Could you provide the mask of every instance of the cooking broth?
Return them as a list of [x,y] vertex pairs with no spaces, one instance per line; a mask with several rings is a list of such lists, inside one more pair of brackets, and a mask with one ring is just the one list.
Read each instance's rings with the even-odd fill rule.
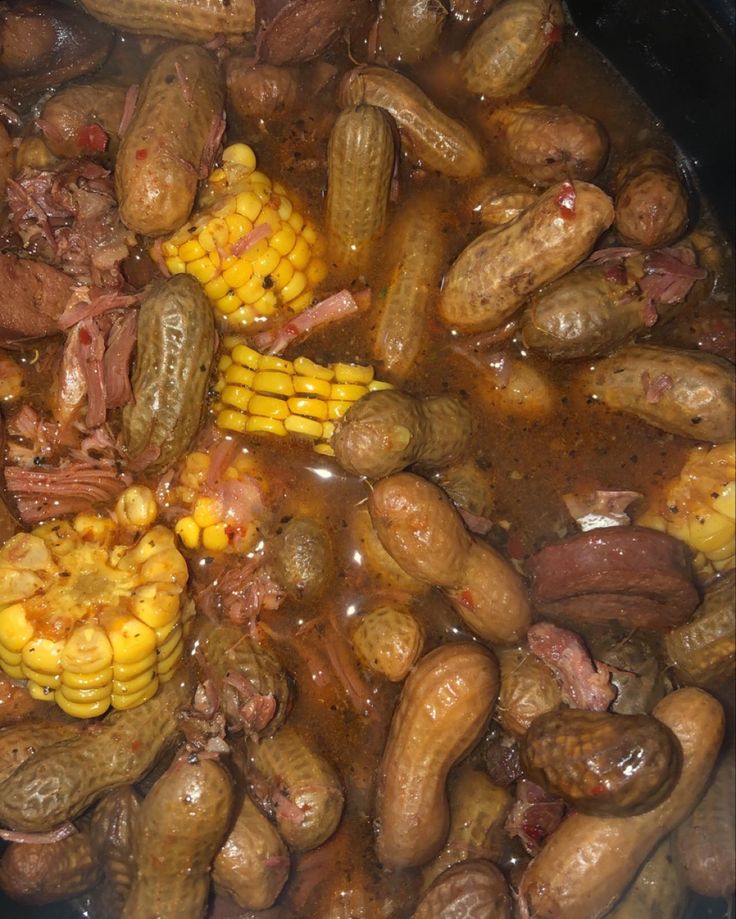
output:
[[[287,598],[278,609],[260,611],[259,634],[292,676],[297,690],[289,721],[300,728],[336,767],[347,790],[345,814],[336,835],[316,851],[294,858],[290,880],[274,908],[253,915],[315,919],[388,916],[398,919],[410,916],[417,900],[422,869],[381,872],[373,852],[375,782],[392,713],[401,687],[360,670],[340,674],[341,661],[328,648],[341,641],[350,655],[348,640],[354,622],[382,598],[400,596],[421,620],[427,637],[425,651],[446,641],[473,638],[437,590],[413,597],[386,582],[367,561],[356,520],[364,510],[372,486],[343,472],[331,458],[320,456],[299,440],[247,437],[241,440],[256,469],[267,478],[268,523],[260,534],[267,545],[293,517],[311,517],[330,531],[335,557],[335,572],[321,599],[310,603]],[[582,385],[591,360],[552,363],[525,350],[516,337],[498,345],[538,372],[550,390],[548,411],[504,403],[489,375],[455,351],[453,336],[430,314],[425,342],[414,370],[400,386],[417,397],[459,393],[469,400],[477,426],[473,459],[493,484],[493,524],[485,538],[521,568],[525,559],[539,548],[577,531],[561,496],[602,490],[630,490],[643,494],[642,506],[678,474],[694,443],[586,399]],[[596,51],[570,29],[530,88],[530,99],[547,104],[564,104],[601,121],[610,137],[612,151],[607,167],[596,183],[607,189],[620,160],[640,147],[655,146],[677,155],[676,147],[652,114]],[[281,124],[244,124],[230,117],[225,142],[246,142],[255,149],[259,168],[303,201],[304,211],[319,227],[323,222],[327,139],[337,113],[335,84],[352,63],[340,48],[323,56],[337,71],[315,97],[305,76],[303,113]],[[648,343],[695,348],[707,338],[707,329],[720,322],[726,336],[733,327],[734,305],[730,250],[702,201],[700,218],[690,231],[712,241],[709,281],[698,284],[675,319],[656,325],[646,337]],[[432,187],[449,251],[453,257],[482,230],[465,205],[467,191],[463,184],[414,168],[403,157],[398,174],[398,200],[391,203],[391,214],[410,207],[417,191]],[[458,24],[444,37],[441,52],[426,64],[405,70],[440,106],[482,134],[488,108],[465,94],[457,78],[456,54],[467,34]],[[371,311],[316,331],[286,354],[303,354],[323,364],[337,361],[370,363],[377,311]],[[28,380],[25,399],[37,409],[48,412],[60,342],[52,338],[20,351]],[[376,297],[386,287],[392,251],[386,242],[377,245],[371,266],[362,277],[349,277],[343,266],[332,264],[323,290],[368,286]],[[122,36],[101,75],[137,82],[149,64],[148,41]],[[188,552],[195,592],[221,574],[218,559]],[[213,919],[231,919],[246,915],[223,896],[215,897],[210,908]],[[510,842],[503,867],[516,882],[524,851]],[[68,903],[68,914],[104,919],[91,901]],[[48,915],[7,905],[5,915]],[[135,480],[156,487],[158,478],[137,474]],[[482,766],[483,742],[470,757]],[[597,244],[603,248],[614,237],[611,232]],[[377,378],[392,380],[377,367]]]

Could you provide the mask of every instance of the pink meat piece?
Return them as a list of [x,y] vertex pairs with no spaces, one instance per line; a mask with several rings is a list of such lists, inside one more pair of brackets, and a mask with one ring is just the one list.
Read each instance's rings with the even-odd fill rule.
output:
[[6,489],[14,499],[23,524],[32,525],[56,516],[93,510],[99,504],[110,504],[130,482],[129,477],[120,475],[115,467],[109,463],[92,461],[87,463],[75,462],[56,467],[41,467],[25,468],[8,465],[5,470]]
[[550,623],[542,622],[531,627],[526,635],[530,651],[552,669],[561,685],[563,701],[573,708],[595,711],[606,711],[615,698],[616,690],[611,683],[611,672],[606,664],[593,660],[579,635],[572,631],[558,627]]
[[509,836],[519,838],[528,854],[535,856],[540,850],[545,839],[558,828],[564,815],[564,802],[549,795],[544,789],[525,779],[517,781],[515,802],[506,820],[505,829]]

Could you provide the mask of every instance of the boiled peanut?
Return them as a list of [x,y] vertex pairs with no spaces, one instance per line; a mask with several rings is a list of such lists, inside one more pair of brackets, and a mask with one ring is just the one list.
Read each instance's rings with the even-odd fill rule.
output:
[[242,908],[253,910],[268,909],[277,898],[288,878],[290,861],[288,850],[278,832],[250,798],[246,794],[237,813],[233,826],[213,862],[212,879],[217,889],[223,891]]
[[484,638],[501,643],[518,641],[525,633],[530,621],[530,608],[522,582],[510,564],[487,544],[473,538],[464,526],[461,517],[440,489],[416,475],[401,473],[382,480],[376,484],[368,501],[371,518],[382,544],[398,564],[412,576],[444,589],[455,610],[473,631]]
[[249,775],[253,795],[263,804],[273,808],[280,835],[294,849],[305,851],[319,846],[333,834],[339,824],[344,806],[344,794],[339,777],[330,763],[301,737],[300,733],[288,724],[274,736],[248,746],[253,776]]
[[100,879],[101,874],[98,854],[86,832],[78,832],[57,842],[43,844],[27,842],[10,843],[0,859],[0,889],[17,903],[40,905],[70,899],[92,888]]
[[658,720],[647,715],[626,715],[604,712],[564,709],[543,714],[534,720],[521,741],[521,759],[527,776],[553,794],[564,799],[579,813],[623,817],[648,812],[667,797],[680,777],[681,757],[678,743],[671,731]]
[[550,838],[524,874],[519,891],[521,914],[542,919],[590,919],[604,915],[620,897],[653,848],[692,811],[706,786],[721,745],[724,731],[724,714],[721,705],[711,696],[699,689],[688,688],[673,692],[658,703],[652,713],[672,730],[682,746],[683,764],[681,776],[670,796],[648,813],[622,819],[575,814],[568,816]]
[[408,867],[423,864],[437,854],[447,838],[450,817],[445,785],[449,769],[471,749],[483,733],[494,707],[498,691],[498,665],[492,653],[477,644],[462,642],[443,645],[423,657],[407,679],[394,714],[380,769],[377,803],[377,852],[379,860],[385,867]]
[[211,863],[228,832],[233,804],[233,789],[230,777],[221,764],[213,759],[202,759],[192,756],[177,760],[158,781],[146,797],[137,816],[133,842],[133,849],[136,871],[132,887],[122,913],[122,919],[201,919],[205,909],[209,887]]
[[427,887],[443,872],[454,864],[480,856],[496,863],[502,857],[504,842],[504,824],[513,801],[510,791],[494,784],[485,772],[464,764],[450,778],[449,789],[450,826],[445,846],[435,859],[425,866],[422,873],[423,887]]
[[561,689],[552,671],[538,658],[526,648],[501,649],[498,653],[501,677],[501,682],[496,717],[504,729],[517,736],[523,736],[534,720],[541,715],[559,708],[562,702]]
[[506,881],[498,868],[486,860],[462,861],[446,871],[437,878],[425,894],[413,915],[412,919],[452,919],[460,914],[465,919],[511,919],[512,913],[510,892]]
[[384,676],[391,681],[398,682],[405,678],[418,658],[424,642],[424,635],[422,627],[415,617],[408,611],[392,605],[379,607],[368,612],[361,617],[352,633],[352,644],[356,654],[366,667]]
[[559,0],[508,0],[492,11],[472,35],[461,55],[460,70],[463,81],[471,92],[490,97],[508,96],[523,91],[536,75],[547,57],[550,45],[560,38],[563,16]]
[[344,106],[363,102],[383,108],[392,115],[400,130],[407,155],[427,168],[457,179],[472,178],[481,175],[485,167],[485,159],[480,144],[465,126],[438,109],[418,86],[402,75],[387,68],[362,65],[346,75],[339,92],[339,103]]

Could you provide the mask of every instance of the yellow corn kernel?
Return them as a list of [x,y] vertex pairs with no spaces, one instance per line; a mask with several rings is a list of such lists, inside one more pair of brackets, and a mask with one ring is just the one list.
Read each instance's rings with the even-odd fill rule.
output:
[[166,656],[174,646],[182,632],[182,627],[179,621],[156,630],[157,652],[157,659],[162,656]]
[[116,504],[115,514],[121,526],[136,528],[147,528],[152,525],[158,513],[158,507],[154,493],[150,488],[143,486],[131,486],[123,491]]
[[223,523],[217,523],[205,527],[202,531],[202,545],[205,550],[215,552],[223,551],[229,546],[229,541],[226,530],[226,525]]
[[289,414],[287,403],[283,400],[270,396],[254,393],[249,403],[248,410],[252,415],[266,418],[284,420]]
[[229,405],[244,411],[248,410],[249,405],[253,395],[252,391],[242,386],[230,385],[226,385],[222,391],[221,397],[223,404]]
[[160,659],[157,665],[157,669],[160,681],[164,682],[169,679],[172,673],[182,656],[183,650],[183,638],[181,638],[169,655],[165,658]]
[[280,256],[286,256],[293,248],[296,242],[296,234],[291,226],[287,223],[283,223],[279,230],[273,234],[270,240],[270,245]]
[[208,471],[211,464],[210,456],[206,453],[201,451],[193,451],[186,457],[186,469],[197,477],[200,482]]
[[287,257],[297,270],[303,271],[309,262],[311,256],[311,252],[309,246],[302,236],[298,236],[292,249],[287,256]]
[[253,308],[258,315],[263,316],[269,316],[275,313],[278,305],[278,301],[275,294],[272,290],[266,290],[264,294],[254,303]]
[[317,398],[297,397],[291,397],[287,403],[290,411],[296,415],[309,417],[321,421],[327,420],[327,407],[325,401]]
[[182,259],[176,256],[165,259],[165,261],[167,268],[171,274],[178,274],[186,272],[186,265]]
[[223,373],[227,371],[229,367],[233,365],[234,362],[229,354],[222,354],[218,360],[217,365],[217,370]]
[[254,273],[247,283],[237,289],[237,293],[245,305],[252,305],[262,296],[264,291],[263,284],[263,279]]
[[252,222],[237,212],[229,213],[225,218],[225,222],[228,228],[228,241],[231,245],[237,242],[249,233],[252,229]]
[[216,217],[211,220],[207,226],[207,232],[211,235],[215,245],[215,249],[223,248],[227,245],[229,238],[229,228],[225,218],[221,217]]
[[226,147],[223,152],[222,157],[223,163],[233,163],[251,172],[255,169],[256,163],[256,157],[252,148],[246,144],[242,143],[234,143]]
[[361,365],[342,363],[335,363],[333,366],[336,382],[340,384],[358,384],[366,386],[373,380],[374,372],[373,367],[369,365]]
[[0,666],[5,674],[6,674],[13,679],[23,680],[24,676],[22,668],[20,664],[10,664],[3,660],[0,660]]
[[60,663],[64,671],[80,674],[90,674],[111,666],[113,658],[113,649],[103,628],[95,622],[81,622],[68,637],[64,645]]
[[[139,676],[142,673],[149,670],[155,670],[157,658],[157,653],[154,646],[154,650],[139,661],[128,664],[121,664],[115,663],[113,669],[113,679],[122,683],[127,683]],[[155,633],[154,635],[154,645],[155,643]]]
[[219,167],[212,171],[208,177],[208,182],[213,183],[220,183],[225,181],[227,177],[226,171],[223,168]]
[[157,673],[156,666],[149,668],[127,681],[113,680],[111,684],[111,692],[123,696],[131,695],[139,692],[148,686],[152,680],[155,680]]
[[118,675],[120,666],[132,664],[142,661],[155,652],[156,644],[156,638],[154,630],[132,616],[126,617],[120,616],[107,627],[107,633],[113,649],[114,661],[114,670],[116,678],[123,678]]
[[293,363],[295,372],[302,376],[316,378],[322,380],[330,381],[334,379],[335,373],[333,368],[316,363],[308,358],[303,356],[298,356]]
[[300,295],[287,304],[290,310],[295,313],[299,313],[312,305],[314,299],[310,290],[306,290]]
[[174,238],[171,239],[162,243],[161,250],[164,257],[170,257],[177,256],[180,243],[175,242]]
[[191,239],[180,246],[178,255],[181,260],[186,263],[200,259],[206,254],[204,249],[197,239]]
[[195,522],[201,529],[221,520],[223,513],[220,501],[214,497],[202,495],[197,498],[192,511],[192,515]]
[[137,589],[131,598],[129,604],[131,611],[145,624],[154,629],[162,627],[176,618],[179,610],[179,595],[170,595],[158,589],[155,585],[147,584]]
[[191,549],[197,548],[199,544],[200,532],[200,528],[196,523],[190,514],[179,519],[175,525],[175,532],[186,548]]
[[287,222],[292,228],[297,236],[301,233],[304,227],[305,223],[303,216],[296,211],[293,211]]
[[53,698],[59,708],[69,715],[76,718],[93,718],[103,714],[110,707],[110,696],[96,702],[84,703],[80,703],[72,702],[66,699],[61,691],[57,690]]
[[80,689],[91,689],[101,687],[109,687],[113,679],[113,667],[109,666],[100,670],[89,673],[77,673],[67,670],[62,673],[60,686],[63,688]]
[[307,266],[305,270],[308,285],[313,288],[317,287],[326,278],[328,271],[328,265],[320,258],[312,258]]
[[313,225],[309,223],[306,223],[302,232],[303,239],[309,244],[310,247],[316,243],[317,239],[317,234],[315,229]]
[[268,433],[280,436],[285,436],[287,432],[282,422],[279,419],[256,416],[248,416],[246,422],[246,433],[258,434],[263,433]]
[[383,381],[377,380],[372,380],[367,386],[369,392],[384,390],[394,388],[392,384]]
[[289,374],[294,374],[294,368],[292,362],[273,355],[261,355],[259,362],[259,370],[264,371],[282,371]]
[[[253,385],[253,389],[260,393],[276,395],[280,395],[288,397],[294,395],[294,389],[291,375],[285,372],[268,370],[261,370],[254,375]],[[255,409],[251,409],[254,413],[258,414]]]
[[118,563],[118,569],[126,571],[137,571],[147,560],[165,550],[174,546],[173,534],[163,526],[155,526],[148,531],[145,539],[141,540],[132,547]]
[[222,278],[228,285],[232,289],[236,289],[246,284],[251,278],[253,274],[253,268],[250,262],[241,258],[236,261],[234,265],[223,271]]
[[240,306],[242,302],[239,296],[235,292],[230,292],[223,297],[216,301],[215,305],[218,312],[225,316],[233,314]]
[[[32,680],[28,680],[26,686],[26,690],[33,699],[40,701],[46,701],[50,702],[54,701],[54,690],[53,688],[40,685]],[[21,678],[25,678],[22,674]]]
[[[280,191],[279,190],[280,199],[278,209],[278,215],[282,221],[288,221],[293,212],[293,205],[283,189],[279,185]],[[277,189],[275,185],[273,189]]]
[[328,416],[329,420],[338,420],[342,418],[354,403],[351,401],[329,400],[327,404]]
[[330,399],[338,401],[355,402],[368,393],[367,385],[365,386],[353,383],[334,383],[331,387]]
[[271,278],[274,284],[275,289],[280,292],[286,284],[288,284],[294,273],[294,268],[287,258],[281,258],[279,264],[271,273]]
[[201,230],[198,236],[198,241],[206,253],[209,254],[217,250],[217,245],[214,237],[208,226]]
[[331,421],[325,421],[323,424],[323,438],[326,440],[330,440],[333,435],[335,430],[335,424]]
[[244,387],[253,388],[253,381],[255,377],[254,371],[236,364],[231,364],[225,372],[225,381],[231,384]]
[[23,662],[21,666],[23,677],[30,682],[35,683],[37,687],[49,690],[54,690],[60,685],[61,673],[52,674],[34,670]]
[[112,690],[112,683],[105,686],[85,688],[77,688],[68,686],[61,682],[57,688],[57,692],[62,695],[65,701],[79,704],[84,703],[93,703],[108,699],[108,705]]
[[1,568],[0,573],[0,595],[4,603],[11,603],[17,600],[27,599],[43,587],[43,582],[36,574],[30,571],[16,570],[9,568]]
[[222,343],[228,353],[238,346],[245,346],[242,337],[234,334],[224,335]]
[[317,439],[322,437],[323,428],[321,423],[317,421],[297,415],[289,415],[284,422],[284,426],[289,433],[306,436]]
[[258,196],[252,191],[245,191],[239,193],[236,198],[236,209],[238,213],[253,223],[258,218],[263,206]]
[[312,395],[320,397],[324,399],[328,399],[331,391],[331,385],[328,381],[314,377],[308,376],[295,376],[293,379],[294,392],[301,395]]
[[251,185],[258,185],[269,190],[270,191],[272,184],[271,179],[264,173],[257,170],[250,174],[249,179]]
[[154,677],[146,687],[138,692],[127,695],[113,693],[111,697],[112,706],[118,710],[125,710],[133,708],[152,698],[156,694],[159,684],[158,678]]
[[272,246],[268,245],[262,255],[252,261],[253,271],[257,274],[264,278],[270,275],[276,268],[281,260],[281,255]]
[[56,642],[42,637],[35,637],[25,644],[21,652],[23,669],[45,674],[60,674],[62,669],[61,659],[64,648],[65,641]]
[[314,451],[320,454],[328,456],[335,456],[334,450],[329,444],[325,443],[319,443],[313,446]]
[[73,519],[73,527],[80,537],[86,542],[94,542],[104,546],[108,544],[113,537],[116,529],[115,522],[109,518],[104,518],[95,514],[80,513]]
[[288,284],[284,286],[281,292],[282,298],[287,304],[294,300],[303,293],[307,282],[306,276],[303,271],[296,270]]
[[223,410],[218,413],[216,421],[217,426],[224,430],[234,431],[238,433],[245,433],[248,419],[246,415],[238,411],[230,410]]
[[187,273],[196,278],[201,284],[205,284],[211,281],[218,275],[218,269],[208,255],[204,257],[188,263],[186,269]]
[[255,318],[255,312],[252,306],[243,305],[228,316],[228,321],[233,325],[237,325],[246,326],[251,324]]
[[[235,212],[236,202],[232,196],[227,195],[218,199],[212,210],[216,217],[225,220]],[[228,239],[230,234],[228,230]]]

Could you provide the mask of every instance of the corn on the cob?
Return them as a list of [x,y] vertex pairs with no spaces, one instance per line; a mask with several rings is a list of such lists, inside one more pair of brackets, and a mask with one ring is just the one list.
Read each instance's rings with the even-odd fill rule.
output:
[[153,493],[148,488],[133,486],[124,491],[111,518],[81,513],[72,520],[48,520],[30,533],[15,534],[0,549],[0,668],[12,678],[26,680],[27,689],[34,698],[53,701],[68,714],[81,718],[96,717],[111,707],[119,709],[132,708],[153,697],[160,684],[170,679],[183,651],[181,601],[188,577],[186,562],[175,546],[173,532],[162,526],[151,526],[159,513]]
[[188,272],[200,282],[219,315],[233,328],[244,328],[282,311],[298,313],[311,304],[313,293],[327,275],[327,266],[322,258],[324,243],[314,226],[297,210],[283,187],[255,169],[256,159],[253,150],[245,144],[234,144],[224,150],[222,166],[212,171],[200,199],[200,209],[185,226],[162,244],[162,254],[168,270],[173,274]]
[[[256,515],[247,520],[248,508],[238,507],[238,520],[232,519],[232,515],[225,505],[218,486],[213,488],[207,484],[210,473],[211,457],[205,452],[197,451],[186,455],[177,483],[171,490],[167,498],[168,503],[176,507],[185,507],[187,512],[177,520],[174,530],[184,546],[191,550],[203,550],[208,553],[227,552],[245,553],[251,549],[259,537],[259,521]],[[220,482],[253,482],[254,488],[262,491],[265,486],[263,477],[258,475],[251,455],[242,449],[219,475]]]
[[734,568],[736,560],[736,441],[711,447],[697,447],[691,452],[678,478],[666,486],[664,495],[650,504],[635,523],[664,531],[688,544],[695,551],[695,567],[702,575]]
[[224,339],[225,351],[218,365],[218,378],[215,388],[220,398],[215,404],[218,426],[224,430],[250,434],[298,435],[311,439],[316,452],[332,456],[334,452],[329,442],[334,432],[335,424],[357,400],[369,392],[393,387],[375,379],[372,366],[341,363],[320,365],[301,355],[292,361],[259,353],[236,336],[229,336]]

